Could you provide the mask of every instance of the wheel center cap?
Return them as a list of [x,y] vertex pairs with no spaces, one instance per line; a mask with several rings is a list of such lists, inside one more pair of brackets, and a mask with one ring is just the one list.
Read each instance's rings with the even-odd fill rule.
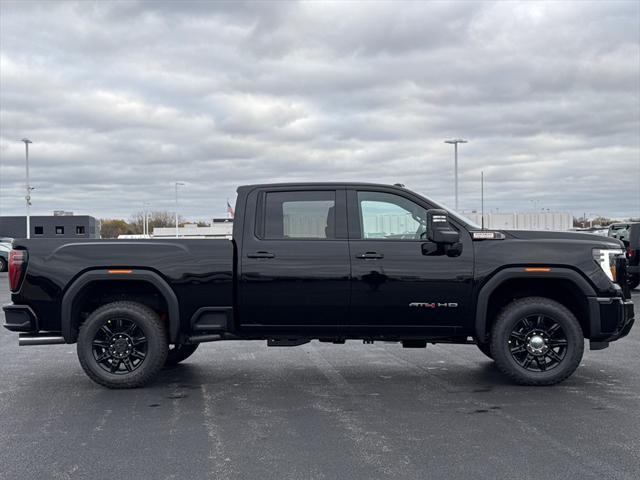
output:
[[529,337],[527,344],[527,350],[532,354],[536,355],[540,355],[544,353],[548,348],[545,340],[541,335],[536,333]]
[[111,355],[117,358],[125,358],[131,353],[132,345],[130,338],[128,336],[120,334],[116,334],[112,339],[111,344],[109,348]]

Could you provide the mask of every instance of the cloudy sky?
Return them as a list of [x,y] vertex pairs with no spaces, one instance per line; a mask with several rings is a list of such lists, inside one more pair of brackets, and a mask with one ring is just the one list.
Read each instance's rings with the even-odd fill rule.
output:
[[460,208],[468,211],[480,207],[480,171],[485,171],[486,210],[509,211],[539,208],[622,217],[640,214],[640,2],[397,2],[99,2],[37,2],[0,0],[0,215],[24,213],[24,146],[19,139],[30,137],[34,213],[47,214],[57,208],[100,217],[128,217],[148,201],[156,209],[173,210],[173,181],[187,182],[180,192],[180,213],[193,219],[224,215],[227,197],[234,202],[238,184],[306,180],[346,180],[400,183],[447,204],[453,204],[453,146],[442,143],[445,138],[462,137],[470,142],[460,148]]

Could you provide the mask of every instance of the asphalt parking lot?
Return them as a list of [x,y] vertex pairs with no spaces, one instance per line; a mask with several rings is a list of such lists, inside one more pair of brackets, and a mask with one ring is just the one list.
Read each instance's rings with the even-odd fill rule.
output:
[[[510,384],[474,346],[430,346],[425,350],[404,350],[397,344],[364,345],[354,341],[342,346],[313,343],[294,348],[267,348],[265,342],[228,342],[205,344],[182,365],[165,370],[158,382],[142,390],[110,391],[91,382],[80,368],[73,345],[18,347],[16,335],[0,328],[0,479],[140,478],[285,479],[470,478],[479,479],[524,478],[637,479],[640,475],[640,328],[636,327],[629,336],[605,351],[586,352],[582,366],[569,380],[555,387],[521,387]],[[0,275],[0,304],[9,301],[6,273]],[[634,291],[634,301],[640,306],[640,291]]]

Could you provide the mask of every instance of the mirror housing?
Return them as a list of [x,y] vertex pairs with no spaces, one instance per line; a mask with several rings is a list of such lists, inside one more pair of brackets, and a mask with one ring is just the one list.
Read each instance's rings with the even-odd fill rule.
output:
[[449,223],[448,214],[446,210],[438,209],[429,209],[426,213],[427,217],[426,221],[427,233],[427,238],[434,243],[441,244],[452,245],[460,242],[460,235],[458,231],[452,228]]

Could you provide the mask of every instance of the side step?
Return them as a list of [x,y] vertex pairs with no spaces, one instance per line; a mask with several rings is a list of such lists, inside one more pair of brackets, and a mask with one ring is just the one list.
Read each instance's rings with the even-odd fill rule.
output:
[[47,334],[42,334],[21,333],[19,336],[19,346],[30,346],[43,345],[62,344],[66,344],[64,337],[55,335]]

